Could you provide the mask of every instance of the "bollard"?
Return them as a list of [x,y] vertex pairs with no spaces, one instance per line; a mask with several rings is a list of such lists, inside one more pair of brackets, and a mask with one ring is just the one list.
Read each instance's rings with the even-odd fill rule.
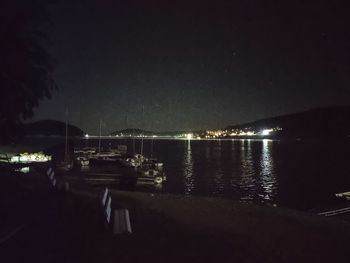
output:
[[131,234],[132,232],[130,221],[129,212],[127,209],[123,209],[119,210],[114,210],[114,218],[113,233],[116,234],[122,234],[124,233]]
[[64,186],[64,184],[60,179],[57,183],[57,188],[60,192],[63,188]]
[[53,170],[49,177],[51,181],[52,180],[54,179],[54,172]]
[[69,182],[64,182],[64,191],[68,192],[69,190]]

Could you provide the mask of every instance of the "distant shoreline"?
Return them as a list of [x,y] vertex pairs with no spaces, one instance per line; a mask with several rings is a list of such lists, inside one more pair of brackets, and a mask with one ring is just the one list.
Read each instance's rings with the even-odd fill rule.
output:
[[[113,136],[107,135],[101,136],[89,135],[88,137],[84,136],[68,136],[68,139],[76,139],[87,140],[94,139],[92,140],[99,139],[106,140],[132,139],[139,140],[143,139],[148,140],[170,140],[193,141],[226,141],[231,140],[229,141],[240,140],[253,140],[257,141],[268,140],[274,141],[287,140],[299,141],[300,140],[313,140],[336,139],[350,139],[350,135],[344,136],[317,137],[309,138],[311,137],[285,137],[281,136],[277,137],[271,136],[237,136],[230,138],[190,138],[192,139],[184,138],[176,138],[169,136],[159,136],[155,137],[151,136]],[[38,138],[51,139],[49,138],[56,139],[65,139],[65,136],[59,135],[48,135],[50,136],[42,135],[30,135],[22,138]]]

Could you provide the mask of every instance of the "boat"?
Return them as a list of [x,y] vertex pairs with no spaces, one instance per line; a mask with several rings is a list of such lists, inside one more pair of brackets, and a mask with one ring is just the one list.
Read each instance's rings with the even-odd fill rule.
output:
[[135,154],[132,156],[128,157],[124,159],[121,159],[121,162],[122,166],[127,167],[137,168],[142,167],[146,159],[143,155],[139,154]]
[[162,169],[164,164],[161,162],[160,162],[155,158],[150,158],[149,157],[148,162],[152,164],[159,169]]
[[96,148],[92,147],[85,147],[83,148],[75,148],[74,151],[74,165],[84,167],[88,166],[90,163],[90,156],[96,153]]
[[161,171],[157,169],[152,168],[148,168],[144,167],[145,168],[139,168],[137,172],[140,174],[139,179],[141,181],[149,180],[149,179],[155,184],[161,184],[166,181],[166,178],[165,174],[163,170]]
[[91,162],[100,163],[115,163],[120,159],[122,155],[121,154],[118,150],[112,150],[108,151],[104,151],[95,153],[89,155],[89,159]]
[[167,180],[165,174],[163,167],[163,163],[159,162],[154,158],[149,159],[144,156],[140,154],[136,154],[131,157],[121,160],[121,165],[125,168],[130,172],[132,171],[136,174],[138,181],[160,184]]
[[96,152],[96,148],[94,147],[86,147],[82,148],[75,148],[74,150],[74,154],[79,154],[86,155],[95,154]]
[[74,164],[80,166],[88,166],[90,162],[88,157],[84,156],[78,156],[74,158]]

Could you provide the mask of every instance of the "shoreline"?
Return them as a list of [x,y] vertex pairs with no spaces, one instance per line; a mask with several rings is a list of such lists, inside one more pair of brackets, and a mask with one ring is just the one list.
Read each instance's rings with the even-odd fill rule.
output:
[[[106,140],[110,139],[111,140],[133,140],[131,139],[140,140],[164,140],[195,141],[221,141],[244,140],[253,140],[260,141],[264,140],[279,141],[306,141],[329,140],[345,140],[350,139],[350,135],[344,136],[333,136],[329,137],[325,136],[311,137],[289,136],[240,136],[217,138],[198,138],[194,137],[190,139],[186,138],[179,138],[168,136],[123,136],[101,135],[103,136],[95,135],[89,135],[88,137],[84,136],[68,136],[67,138],[70,140],[87,140],[91,139],[95,140],[97,139]],[[60,139],[64,140],[66,136],[62,135],[51,135],[47,136],[43,135],[29,135],[22,138],[23,139]]]

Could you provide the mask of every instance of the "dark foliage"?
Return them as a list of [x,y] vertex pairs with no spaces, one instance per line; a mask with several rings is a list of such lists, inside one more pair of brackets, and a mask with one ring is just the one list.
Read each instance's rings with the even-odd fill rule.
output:
[[50,94],[55,85],[52,78],[52,74],[54,67],[54,62],[48,51],[50,43],[47,34],[47,29],[50,25],[50,21],[46,7],[46,1],[42,0],[2,0],[0,10],[0,34],[1,38],[0,45],[0,89],[1,93],[0,116],[1,138],[7,140],[12,139],[17,135],[19,130],[18,125],[24,120],[33,115],[33,108],[37,106],[42,99],[46,98],[50,98]]

